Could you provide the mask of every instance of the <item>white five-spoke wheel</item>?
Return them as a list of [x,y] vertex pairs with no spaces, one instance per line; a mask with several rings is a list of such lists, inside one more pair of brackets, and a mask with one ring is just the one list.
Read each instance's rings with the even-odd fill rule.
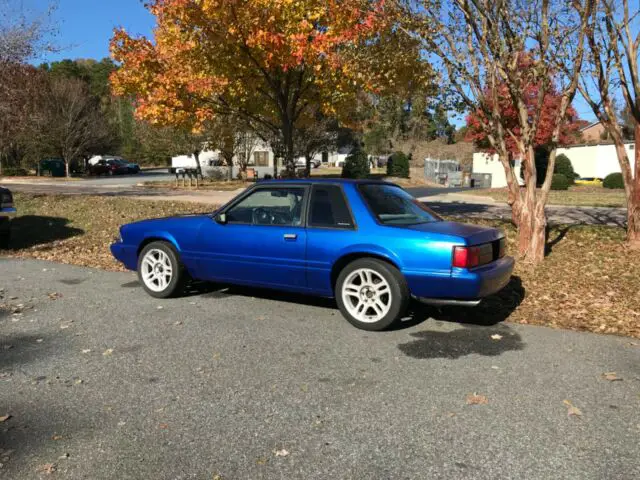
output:
[[179,294],[183,287],[186,280],[187,274],[181,264],[177,252],[170,243],[159,241],[155,241],[145,246],[140,253],[138,259],[138,277],[144,288],[149,294],[157,298],[166,298]]
[[387,328],[402,316],[406,310],[410,297],[406,282],[400,271],[389,263],[373,258],[362,258],[354,261],[344,267],[338,276],[335,288],[337,303],[342,313],[348,321],[357,327],[366,330],[382,330]]
[[170,283],[173,275],[173,269],[170,258],[163,250],[153,248],[147,251],[142,259],[141,266],[141,274],[144,284],[151,290],[158,292],[165,290]]
[[392,301],[392,296],[389,284],[382,275],[374,270],[367,268],[360,268],[349,274],[342,285],[342,299],[346,308],[353,317],[362,322],[367,323],[371,323],[376,322],[383,318],[389,312]]

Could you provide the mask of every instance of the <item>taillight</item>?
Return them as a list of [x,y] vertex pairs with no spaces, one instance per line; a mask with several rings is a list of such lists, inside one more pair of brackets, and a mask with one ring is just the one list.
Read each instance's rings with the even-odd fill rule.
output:
[[480,261],[480,247],[467,247],[455,246],[453,252],[453,261],[452,263],[453,267],[464,268],[472,268],[478,266]]
[[499,251],[498,258],[503,258],[506,254],[506,240],[505,238],[501,238],[499,244]]

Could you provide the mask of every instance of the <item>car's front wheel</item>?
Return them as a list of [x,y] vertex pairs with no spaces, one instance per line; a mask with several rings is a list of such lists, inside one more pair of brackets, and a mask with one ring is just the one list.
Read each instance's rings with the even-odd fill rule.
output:
[[138,277],[146,292],[152,296],[158,298],[166,298],[181,294],[183,290],[187,275],[175,249],[170,244],[160,241],[156,241],[145,246],[141,252],[138,259]]
[[349,263],[340,273],[336,283],[336,300],[343,316],[353,325],[360,329],[372,331],[384,330],[402,317],[408,307],[410,296],[406,282],[399,270],[392,265],[380,260],[372,258],[362,258]]

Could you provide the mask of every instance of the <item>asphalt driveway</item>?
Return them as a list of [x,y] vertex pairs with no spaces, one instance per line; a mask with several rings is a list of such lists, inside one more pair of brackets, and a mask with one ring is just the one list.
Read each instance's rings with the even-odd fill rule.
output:
[[419,309],[406,327],[384,333],[358,332],[340,317],[331,302],[238,289],[223,292],[209,287],[184,298],[162,302],[144,295],[132,274],[113,273],[42,262],[0,259],[0,477],[10,479],[52,478],[79,479],[261,479],[407,479],[502,478],[625,479],[640,478],[640,344],[627,338],[595,335],[508,324],[481,325],[453,323],[450,312]]

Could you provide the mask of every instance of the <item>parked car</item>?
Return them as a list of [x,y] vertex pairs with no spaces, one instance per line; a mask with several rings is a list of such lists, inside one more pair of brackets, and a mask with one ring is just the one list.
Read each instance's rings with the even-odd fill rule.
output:
[[118,159],[117,159],[113,161],[127,168],[126,169],[126,173],[133,174],[138,174],[140,171],[140,166],[136,163],[127,162],[126,160]]
[[14,206],[12,193],[8,189],[0,187],[0,249],[5,249],[9,247],[11,232],[11,218],[16,215],[16,210]]
[[383,330],[403,316],[412,297],[429,304],[476,306],[484,297],[500,291],[510,280],[515,260],[505,255],[505,239],[503,233],[493,228],[445,221],[398,186],[386,182],[363,180],[294,179],[263,181],[258,183],[212,214],[188,215],[141,221],[120,227],[120,237],[111,247],[112,254],[129,269],[136,270],[144,288],[152,297],[163,298],[178,295],[189,279],[267,288],[335,298],[344,317],[355,326],[367,330]]
[[90,175],[107,175],[128,174],[128,167],[116,160],[106,160],[102,159],[97,162],[89,165],[88,170]]
[[[296,167],[299,168],[306,168],[306,159],[303,157],[299,157],[296,161]],[[319,168],[322,162],[318,159],[312,159],[311,162],[311,168]]]
[[575,180],[575,184],[577,185],[590,186],[602,186],[603,184],[603,179],[595,177],[583,177]]

